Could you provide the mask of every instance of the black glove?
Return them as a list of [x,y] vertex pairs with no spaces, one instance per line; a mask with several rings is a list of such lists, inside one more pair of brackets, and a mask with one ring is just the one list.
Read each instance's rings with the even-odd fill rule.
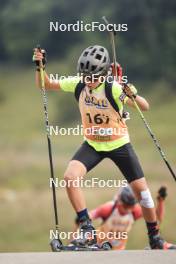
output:
[[162,198],[164,201],[165,199],[166,198],[168,194],[167,193],[167,188],[164,186],[160,187],[160,189],[158,191],[158,196],[157,197],[158,199]]

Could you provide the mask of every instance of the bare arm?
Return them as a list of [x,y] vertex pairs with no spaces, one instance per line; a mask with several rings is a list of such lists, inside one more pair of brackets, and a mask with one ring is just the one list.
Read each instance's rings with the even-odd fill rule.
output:
[[[45,86],[46,90],[59,90],[60,88],[59,82],[50,81],[50,80],[46,72],[45,73]],[[40,72],[36,71],[36,77],[35,75],[36,81],[36,83],[37,87],[41,88],[41,83]]]
[[[139,107],[142,111],[146,111],[149,110],[149,104],[146,99],[138,95],[137,95],[135,99],[135,100]],[[129,98],[128,97],[127,103],[129,106],[134,107],[135,107],[134,102]]]
[[160,199],[157,199],[156,211],[157,217],[158,220],[161,225],[161,223],[164,217],[165,208],[164,204],[164,200]]
[[167,196],[167,190],[165,186],[163,186],[158,190],[157,201],[156,210],[157,218],[160,224],[161,224],[162,221],[164,217],[165,209],[165,203],[164,199],[165,200]]
[[129,97],[127,101],[127,104],[132,107],[135,107],[135,105],[132,99],[130,98],[134,97],[134,99],[137,104],[142,111],[146,111],[149,110],[149,104],[146,100],[146,99],[138,95],[137,94],[137,90],[135,86],[133,84],[129,83],[128,84],[124,84],[123,89],[123,90],[128,97]]

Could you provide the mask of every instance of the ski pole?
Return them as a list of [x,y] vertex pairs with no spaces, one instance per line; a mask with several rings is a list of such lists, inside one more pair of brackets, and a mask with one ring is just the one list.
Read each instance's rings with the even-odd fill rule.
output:
[[[176,175],[168,161],[165,154],[160,146],[159,142],[151,129],[147,121],[139,107],[133,96],[132,98],[131,98],[137,111],[139,114],[146,128],[152,139],[160,154],[162,158],[170,172],[176,182]],[[114,65],[116,65],[116,57],[115,40],[115,32],[113,26],[111,26],[111,29],[113,29],[109,31],[110,39],[111,37],[111,42],[113,58]],[[105,16],[102,17],[102,18],[106,24],[107,25],[109,25],[109,23]],[[116,74],[116,81],[117,79],[117,72]]]
[[136,102],[134,97],[132,97],[132,100],[144,124],[152,139],[160,154],[166,165],[174,179],[176,182],[176,177],[175,173],[172,168],[167,159],[165,154],[160,146],[159,142],[151,129],[151,128],[148,123],[139,107],[137,103]]
[[[114,35],[116,34],[113,28],[113,26],[110,26],[109,29],[111,29],[109,32],[111,44],[112,49],[112,53],[114,66],[116,70],[117,61],[116,58],[117,58],[116,53],[116,48]],[[102,18],[107,26],[108,24],[109,26],[109,23],[104,15]],[[118,80],[117,72],[115,69],[115,76],[116,80]]]
[[[55,223],[55,227],[56,231],[59,231],[59,227],[58,216],[57,206],[56,191],[55,186],[53,182],[55,181],[54,171],[52,155],[52,148],[50,136],[49,131],[49,126],[48,107],[48,101],[45,86],[45,79],[43,67],[42,61],[39,62],[40,69],[41,87],[43,102],[44,112],[46,131],[47,140],[48,150],[49,160],[50,170],[50,174],[53,181],[52,182],[52,187],[53,203],[54,207]],[[40,45],[37,45],[37,48],[40,52],[41,50],[41,49]]]

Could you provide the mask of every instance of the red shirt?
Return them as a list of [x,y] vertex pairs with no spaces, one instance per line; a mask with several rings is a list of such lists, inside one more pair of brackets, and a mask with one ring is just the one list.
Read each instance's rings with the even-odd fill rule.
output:
[[[114,205],[114,201],[110,201],[98,207],[97,208],[90,211],[90,216],[92,220],[99,218],[101,218],[104,222],[110,216],[113,210]],[[142,217],[142,210],[140,205],[138,204],[136,204],[133,208],[130,213],[128,212],[127,211],[126,215],[132,215],[134,219],[135,220],[136,220]],[[117,201],[116,208],[120,210],[118,202]]]

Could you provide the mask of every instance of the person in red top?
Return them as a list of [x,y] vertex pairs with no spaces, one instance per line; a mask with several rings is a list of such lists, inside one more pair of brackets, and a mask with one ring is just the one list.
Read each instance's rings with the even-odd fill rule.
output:
[[[103,242],[108,241],[111,245],[113,250],[125,250],[128,238],[128,234],[131,229],[134,222],[143,217],[141,206],[137,202],[133,192],[131,188],[128,186],[120,189],[120,190],[112,201],[109,201],[90,211],[89,215],[92,220],[101,218],[102,222],[101,226],[97,230],[97,242],[100,246]],[[157,202],[156,211],[158,222],[161,223],[163,219],[164,215],[164,201],[167,195],[166,187],[161,187],[158,192],[157,198]],[[102,234],[106,234],[103,237]]]

